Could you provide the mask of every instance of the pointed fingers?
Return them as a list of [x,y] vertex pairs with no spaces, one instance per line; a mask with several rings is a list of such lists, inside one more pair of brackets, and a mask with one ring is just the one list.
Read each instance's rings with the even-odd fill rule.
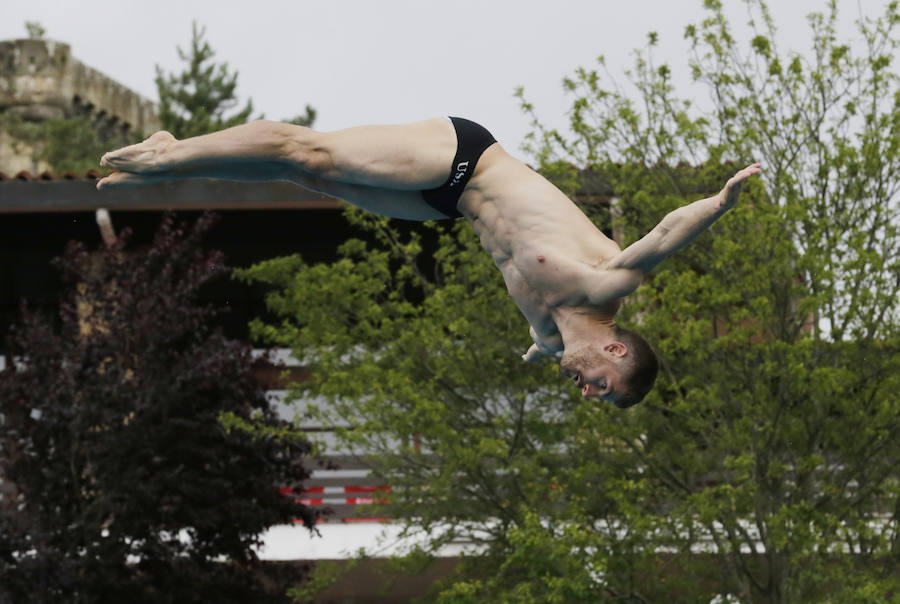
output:
[[97,181],[96,187],[98,190],[132,185],[146,184],[152,181],[152,177],[147,177],[142,175],[124,172],[116,171]]

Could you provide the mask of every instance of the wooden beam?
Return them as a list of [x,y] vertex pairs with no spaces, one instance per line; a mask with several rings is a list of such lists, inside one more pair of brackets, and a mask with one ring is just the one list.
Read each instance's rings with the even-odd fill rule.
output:
[[97,191],[93,180],[0,180],[0,213],[24,213],[92,211],[102,207],[115,211],[154,210],[239,209],[248,210],[261,209],[340,209],[344,205],[337,199],[316,193],[284,181],[252,183],[207,179],[192,179],[134,187],[127,187]]

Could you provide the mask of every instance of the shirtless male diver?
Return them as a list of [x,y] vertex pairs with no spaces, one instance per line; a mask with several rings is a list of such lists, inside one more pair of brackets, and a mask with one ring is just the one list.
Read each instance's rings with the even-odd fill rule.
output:
[[326,133],[299,126],[263,120],[180,141],[167,132],[157,132],[143,142],[105,154],[100,164],[116,171],[98,182],[98,189],[196,177],[238,180],[287,180],[382,215],[418,221],[466,217],[504,277],[510,295],[530,324],[533,344],[522,358],[527,361],[562,352],[559,371],[580,386],[583,396],[610,401],[622,409],[642,401],[655,380],[658,369],[657,357],[643,338],[616,325],[614,318],[623,297],[635,290],[653,266],[694,239],[737,202],[743,180],[761,171],[758,163],[736,172],[718,195],[683,206],[667,214],[647,235],[624,250],[600,231],[562,192],[531,168],[509,155],[481,125],[459,118],[435,118],[406,125],[364,126]]

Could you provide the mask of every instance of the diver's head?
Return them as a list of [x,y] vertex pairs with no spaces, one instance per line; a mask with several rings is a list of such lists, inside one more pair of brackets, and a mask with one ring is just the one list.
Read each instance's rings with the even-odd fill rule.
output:
[[634,332],[617,326],[612,326],[611,337],[573,349],[567,348],[560,362],[560,373],[572,380],[580,387],[583,396],[612,402],[619,408],[631,407],[640,402],[652,388],[658,373],[658,361],[656,355],[644,338]]

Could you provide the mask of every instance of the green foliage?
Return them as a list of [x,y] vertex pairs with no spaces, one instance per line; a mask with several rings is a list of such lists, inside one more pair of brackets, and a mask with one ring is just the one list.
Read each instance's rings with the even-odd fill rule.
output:
[[26,21],[25,26],[29,39],[37,40],[44,39],[46,33],[46,29],[42,26],[40,22],[36,21]]
[[315,602],[316,596],[339,581],[345,573],[359,566],[367,558],[363,552],[358,556],[345,561],[330,560],[318,561],[303,583],[288,589],[286,594],[292,601],[304,603],[309,602]]
[[[518,358],[530,340],[495,268],[466,223],[438,229],[434,258],[423,258],[420,237],[404,238],[385,220],[350,212],[349,218],[375,236],[375,246],[350,240],[333,265],[308,265],[297,257],[266,262],[241,274],[274,287],[268,303],[281,322],[254,324],[257,335],[289,347],[313,369],[312,378],[291,390],[304,411],[330,424],[351,423],[338,437],[395,487],[386,508],[426,544],[410,558],[421,560],[452,541],[471,544],[460,574],[436,589],[439,602],[635,601],[709,602],[717,593],[748,602],[894,601],[898,598],[900,460],[900,248],[897,176],[900,171],[900,96],[895,65],[900,18],[894,1],[881,19],[861,22],[862,50],[838,42],[834,30],[837,9],[812,18],[812,49],[805,55],[780,52],[765,3],[751,1],[750,36],[734,36],[718,2],[707,1],[708,18],[687,30],[693,76],[712,91],[713,106],[704,111],[676,94],[668,65],[657,65],[649,44],[627,76],[633,97],[604,68],[577,70],[564,84],[573,97],[571,135],[536,126],[529,143],[543,170],[566,191],[578,190],[581,165],[613,185],[618,201],[615,223],[628,244],[647,232],[672,208],[717,191],[738,167],[761,160],[765,177],[748,182],[738,208],[657,270],[620,311],[619,322],[642,332],[657,347],[662,365],[659,383],[643,404],[627,412],[581,400],[550,365],[523,365]],[[524,111],[536,115],[520,91]]]
[[[450,228],[434,225],[438,242],[431,271],[425,271],[420,237],[402,238],[386,219],[348,210],[349,219],[375,236],[375,246],[354,239],[341,246],[341,259],[331,265],[307,265],[298,256],[268,261],[239,273],[239,277],[274,286],[268,302],[281,321],[276,324],[254,323],[255,335],[289,347],[312,370],[311,379],[292,387],[292,397],[305,401],[315,398],[323,404],[301,403],[300,411],[328,425],[352,424],[338,435],[344,447],[371,461],[373,469],[393,486],[385,513],[408,521],[407,532],[426,536],[426,557],[447,543],[460,540],[477,545],[462,584],[450,587],[445,601],[464,601],[462,593],[471,593],[470,601],[490,601],[523,573],[540,580],[510,601],[572,601],[576,594],[631,594],[642,576],[659,576],[651,552],[640,544],[641,532],[629,530],[627,539],[617,540],[620,505],[632,506],[641,472],[629,451],[613,446],[615,440],[600,427],[624,421],[634,430],[633,422],[610,406],[596,407],[580,400],[577,389],[559,379],[555,366],[522,364],[520,356],[530,342],[526,326],[507,294],[501,277],[468,225],[461,222]],[[519,567],[532,557],[522,550],[553,552],[540,575]],[[576,552],[568,538],[557,545],[560,535],[584,537]],[[592,530],[597,518],[609,519],[606,532]],[[621,569],[627,559],[624,571],[597,578],[604,568]],[[422,552],[412,551],[410,562],[420,561]]]
[[255,374],[249,346],[223,337],[209,323],[215,310],[196,304],[197,290],[224,271],[221,254],[201,250],[200,241],[212,222],[207,215],[192,228],[176,224],[167,216],[150,248],[127,254],[125,234],[110,248],[95,252],[73,243],[58,263],[68,284],[57,321],[26,312],[7,347],[10,364],[0,375],[0,474],[14,485],[16,497],[0,506],[0,602],[277,602],[282,593],[270,593],[253,550],[267,527],[299,519],[312,528],[314,513],[277,489],[297,485],[308,476],[299,459],[310,450],[307,441],[222,428],[220,416],[280,428]]
[[253,110],[252,101],[248,100],[245,106],[235,113],[228,115],[238,104],[235,92],[237,85],[237,73],[231,73],[227,65],[211,63],[215,53],[204,38],[206,28],[199,28],[195,21],[193,25],[191,45],[188,53],[178,47],[179,57],[187,63],[186,70],[179,74],[165,74],[158,65],[156,81],[159,97],[159,117],[163,127],[179,139],[208,133],[247,122]]
[[33,162],[46,161],[52,171],[59,172],[70,170],[77,173],[82,173],[96,168],[99,158],[108,147],[108,143],[102,141],[90,122],[83,117],[56,118],[35,122],[26,120],[9,113],[0,113],[0,128],[7,132],[16,139],[31,146],[33,150]]
[[99,158],[108,146],[108,142],[102,141],[89,121],[83,118],[74,117],[62,119],[52,119],[40,122],[38,126],[42,131],[41,139],[45,141],[41,154],[41,158],[47,161],[55,172],[70,170],[80,174],[92,169],[96,169]]
[[305,113],[301,115],[298,115],[293,118],[284,121],[291,124],[308,127],[311,127],[316,119],[317,113],[316,109],[307,104],[305,108]]
[[[199,28],[195,21],[193,25],[190,52],[178,48],[179,57],[188,64],[186,70],[177,75],[164,73],[158,65],[156,83],[159,96],[159,117],[163,128],[179,139],[205,134],[246,123],[253,112],[253,105],[250,99],[241,110],[228,114],[238,106],[236,93],[238,73],[230,71],[226,63],[212,64],[215,53],[204,37],[206,28]],[[312,127],[317,115],[316,109],[307,104],[304,113],[283,121],[296,125]]]
[[[656,66],[650,48],[640,53],[628,78],[638,98],[626,96],[605,70],[580,70],[566,82],[574,96],[571,141],[552,131],[534,138],[540,156],[580,164],[590,162],[607,172],[621,202],[620,226],[632,242],[692,190],[715,190],[728,172],[751,161],[763,162],[765,187],[751,182],[739,207],[701,239],[662,266],[622,311],[623,319],[636,320],[660,351],[663,371],[656,391],[646,403],[633,459],[646,469],[644,482],[661,482],[657,501],[669,502],[663,535],[687,537],[680,549],[702,536],[727,556],[719,584],[751,601],[826,601],[840,589],[851,602],[870,591],[877,602],[897,598],[897,473],[900,400],[896,396],[900,366],[898,315],[900,246],[896,176],[900,167],[900,96],[897,73],[889,70],[898,50],[898,5],[892,2],[881,19],[862,21],[863,55],[835,39],[836,3],[826,15],[812,15],[813,49],[805,55],[780,53],[774,42],[774,25],[764,3],[753,1],[749,49],[740,47],[717,3],[710,2],[708,18],[685,33],[693,48],[690,66],[696,81],[708,86],[716,103],[705,113],[675,95],[667,69]],[[657,518],[652,508],[635,510],[639,517]],[[685,161],[700,168],[675,167]]]
[[[595,558],[590,551],[596,541],[582,526],[570,525],[561,527],[554,531],[547,530],[535,512],[524,510],[521,524],[513,527],[509,530],[510,551],[491,575],[478,573],[479,578],[471,578],[455,582],[437,596],[437,602],[448,604],[467,602],[515,602],[535,604],[603,601],[605,565],[600,557],[600,564],[584,565],[585,560]],[[469,562],[473,567],[481,561],[476,559]]]

